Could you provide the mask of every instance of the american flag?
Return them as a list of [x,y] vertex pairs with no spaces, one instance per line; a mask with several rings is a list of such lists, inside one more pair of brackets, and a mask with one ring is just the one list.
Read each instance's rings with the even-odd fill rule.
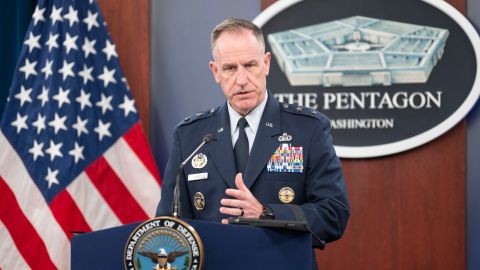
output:
[[40,0],[34,12],[15,72],[6,107],[1,121],[0,142],[0,269],[70,269],[70,240],[74,232],[86,232],[147,219],[153,216],[160,197],[161,180],[143,132],[131,93],[121,70],[117,54],[96,1],[78,0]]

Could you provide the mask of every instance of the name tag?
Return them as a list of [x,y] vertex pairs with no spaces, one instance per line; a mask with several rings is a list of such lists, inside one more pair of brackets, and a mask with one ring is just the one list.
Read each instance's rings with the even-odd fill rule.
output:
[[203,173],[189,174],[187,180],[190,181],[204,180],[208,179],[208,172],[205,172]]

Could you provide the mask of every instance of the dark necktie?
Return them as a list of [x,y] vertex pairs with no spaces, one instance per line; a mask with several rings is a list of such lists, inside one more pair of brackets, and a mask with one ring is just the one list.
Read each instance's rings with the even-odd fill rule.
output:
[[248,126],[248,123],[244,117],[240,118],[237,124],[239,128],[239,136],[235,144],[234,149],[234,153],[237,170],[237,172],[244,174],[247,165],[249,154],[249,145],[247,136],[245,131],[245,127]]

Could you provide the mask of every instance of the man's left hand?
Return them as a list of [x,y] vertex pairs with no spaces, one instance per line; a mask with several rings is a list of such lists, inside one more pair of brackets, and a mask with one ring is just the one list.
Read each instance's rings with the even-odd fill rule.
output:
[[[220,212],[224,214],[248,218],[259,218],[263,211],[263,205],[257,200],[246,186],[243,181],[242,174],[238,173],[235,179],[235,184],[237,189],[226,189],[225,193],[230,196],[236,199],[222,199],[221,202]],[[223,224],[227,224],[229,220],[225,219],[221,219]]]

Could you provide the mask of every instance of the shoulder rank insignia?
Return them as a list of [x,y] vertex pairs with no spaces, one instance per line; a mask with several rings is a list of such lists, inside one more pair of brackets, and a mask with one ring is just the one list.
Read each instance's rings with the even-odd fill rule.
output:
[[308,116],[313,117],[319,119],[321,118],[320,114],[317,110],[307,107],[295,105],[284,103],[282,103],[283,107],[283,110],[290,113]]
[[302,173],[304,168],[303,163],[303,147],[301,146],[299,147],[291,146],[291,144],[286,143],[282,143],[276,150],[271,157],[267,165],[267,172],[283,172]]
[[193,168],[198,169],[204,168],[206,165],[208,161],[207,156],[202,153],[200,153],[195,156],[194,157],[191,162]]
[[214,115],[217,110],[216,108],[212,108],[210,109],[202,112],[198,112],[185,118],[184,120],[179,123],[179,125],[184,125],[189,124],[201,119],[208,118]]

